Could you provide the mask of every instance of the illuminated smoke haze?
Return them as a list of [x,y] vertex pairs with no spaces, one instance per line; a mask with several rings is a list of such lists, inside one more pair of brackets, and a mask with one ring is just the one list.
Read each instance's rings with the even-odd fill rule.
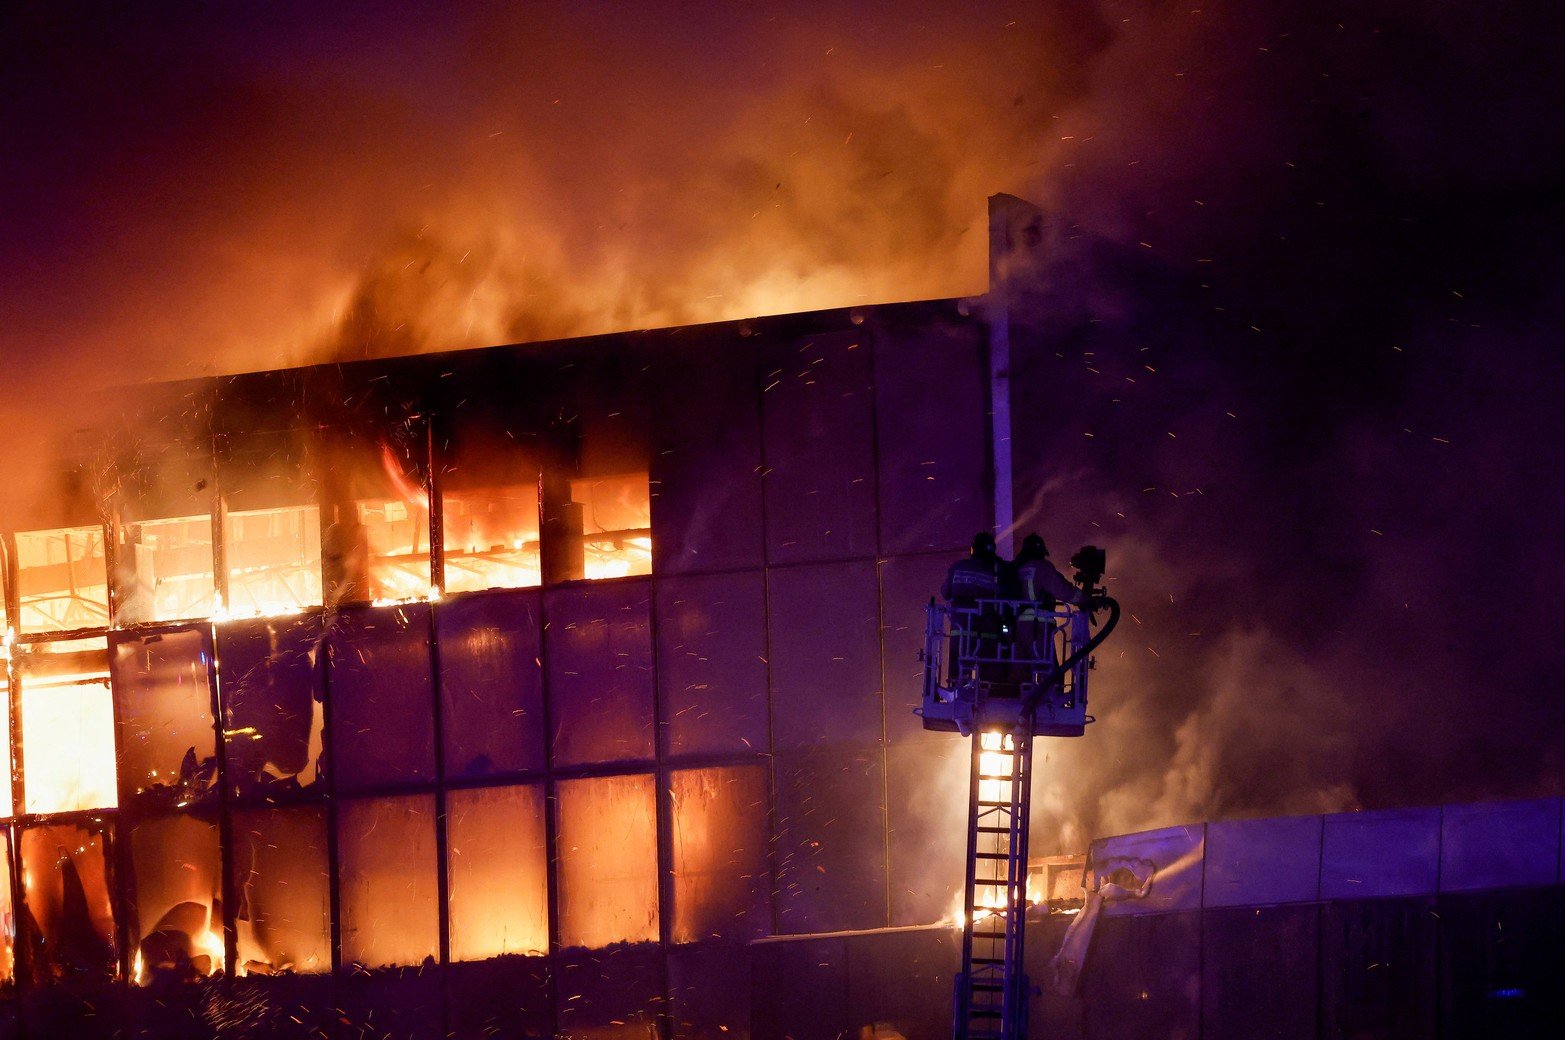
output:
[[1038,800],[1053,829],[1036,846],[1079,846],[1090,834],[1193,818],[1557,791],[1561,656],[1553,622],[1561,579],[1560,337],[1562,88],[1549,17],[1522,7],[1440,3],[1191,3],[743,5],[494,4],[421,21],[403,9],[173,5],[157,15],[40,4],[5,15],[0,345],[8,370],[4,419],[17,472],[86,385],[116,384],[853,304],[977,294],[986,287],[984,196],[1011,190],[1047,207],[1052,244],[1019,373],[1020,501],[1061,557],[1083,540],[1105,544],[1131,618],[1102,656],[1092,737],[1048,746]]

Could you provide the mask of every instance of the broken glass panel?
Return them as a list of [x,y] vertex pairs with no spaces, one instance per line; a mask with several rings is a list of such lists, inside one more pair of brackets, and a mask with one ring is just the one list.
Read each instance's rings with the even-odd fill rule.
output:
[[15,536],[20,629],[25,634],[107,627],[109,621],[104,527],[98,525],[62,529],[18,532]]
[[434,810],[434,797],[426,794],[343,802],[337,815],[342,961],[367,967],[415,966],[437,956],[439,931]]
[[233,879],[237,936],[238,975],[270,975],[282,972],[313,973],[330,971],[330,882],[325,813],[321,808],[303,807],[236,811],[233,817],[230,865]]
[[650,774],[566,780],[558,782],[559,934],[562,945],[597,948],[620,942],[653,942],[659,935],[657,844],[654,781]]
[[760,766],[736,766],[674,771],[670,777],[672,803],[674,894],[673,940],[682,944],[712,938],[748,939],[766,934],[770,926],[767,826],[769,802],[766,769]]
[[118,975],[114,917],[108,879],[108,850],[106,824],[51,824],[26,828],[21,833],[22,890],[25,901],[17,927],[35,957],[34,973],[40,980],[111,979]]
[[118,804],[115,770],[115,733],[105,640],[97,638],[31,646],[18,653],[18,673],[20,682],[25,812],[38,814],[113,807]]
[[432,675],[429,648],[429,606],[422,603],[338,613],[327,638],[330,666],[329,728],[334,782],[338,790],[363,790],[395,783],[433,780],[435,776]]
[[597,586],[582,585],[550,591],[545,601],[548,680],[552,715],[555,764],[579,764],[653,758],[653,683],[648,586],[642,582]]
[[130,829],[131,873],[129,884],[133,939],[132,978],[137,985],[191,981],[221,973],[224,967],[220,864],[217,826],[187,814],[141,820]]
[[216,744],[211,707],[209,629],[192,629],[131,637],[118,635],[112,640],[111,671],[120,714],[119,751],[120,778],[128,796],[160,804],[184,807],[216,795]]
[[539,594],[522,591],[463,597],[439,603],[435,613],[440,654],[442,715],[446,777],[473,777],[543,769],[545,761]]
[[321,776],[324,712],[318,657],[322,622],[316,614],[302,617],[248,619],[218,626],[216,635],[226,748],[226,769],[232,792],[241,799],[264,798],[278,801],[316,788]]
[[450,791],[447,797],[447,820],[450,954],[453,961],[481,960],[497,956],[539,954],[548,952],[546,850],[543,791],[539,785]]

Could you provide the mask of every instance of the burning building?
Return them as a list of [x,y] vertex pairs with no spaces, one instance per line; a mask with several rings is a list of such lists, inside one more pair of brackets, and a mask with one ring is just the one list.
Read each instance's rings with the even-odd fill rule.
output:
[[6,1020],[29,1036],[744,1036],[772,993],[764,979],[814,954],[785,937],[856,931],[852,983],[886,988],[863,1002],[865,1024],[907,1013],[942,1020],[951,967],[947,914],[961,874],[964,747],[923,732],[917,718],[923,604],[974,531],[994,525],[988,325],[963,301],[938,301],[211,378],[101,400],[47,500],[12,504],[3,547],[11,786],[5,790]]

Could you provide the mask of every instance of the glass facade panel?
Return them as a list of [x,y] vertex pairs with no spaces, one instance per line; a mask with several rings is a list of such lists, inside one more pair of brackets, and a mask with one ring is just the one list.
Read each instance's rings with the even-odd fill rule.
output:
[[[961,550],[975,531],[991,527],[992,508],[985,484],[989,432],[986,342],[973,325],[932,325],[913,329],[883,329],[875,335],[876,454],[882,552],[888,554],[940,550]],[[930,372],[940,372],[940,379],[929,379]]]
[[54,530],[17,532],[16,536],[16,577],[20,610],[19,627],[25,634],[107,627],[109,622],[108,593],[104,528],[96,525]]
[[878,742],[882,735],[882,714],[878,576],[872,560],[780,569],[770,574],[770,640],[773,694],[773,737],[778,750],[806,749],[823,745]]
[[764,576],[756,572],[660,579],[656,597],[659,676],[666,752],[672,755],[705,754],[760,754],[768,751],[767,658]]
[[763,372],[762,408],[765,461],[765,511],[768,561],[774,563],[870,556],[877,552],[872,379],[868,336],[858,333],[835,333],[776,348],[775,364]]
[[895,557],[881,564],[882,657],[885,688],[885,727],[888,743],[944,744],[950,742],[949,734],[924,729],[921,718],[913,713],[922,701],[924,667],[921,657],[927,620],[926,605],[939,589],[950,564],[957,557],[942,555],[933,556]]
[[674,771],[670,776],[673,817],[671,860],[674,874],[673,941],[687,943],[713,938],[747,939],[766,934],[770,927],[768,846],[767,837],[768,787],[766,770],[758,765]]
[[438,954],[438,899],[433,795],[408,796],[344,802],[337,814],[342,961],[370,968],[419,965]]
[[130,829],[131,873],[128,883],[133,909],[132,935],[135,940],[132,957],[132,980],[139,985],[189,981],[221,973],[224,967],[221,902],[221,878],[217,825],[186,815],[141,820]]
[[[879,753],[822,751],[777,756],[775,800],[777,864],[776,909],[780,934],[801,934],[884,927],[886,922],[885,824],[882,765]],[[953,892],[960,887],[960,878],[954,878]]]
[[233,816],[232,848],[229,854],[234,890],[238,964],[237,975],[270,975],[283,972],[314,973],[330,971],[330,883],[325,812],[317,807],[241,810]]
[[185,630],[130,638],[115,637],[111,652],[111,674],[119,712],[120,783],[128,796],[183,807],[216,794],[216,741],[211,710],[209,630]]
[[560,781],[558,785],[559,933],[563,946],[597,948],[616,943],[657,941],[659,928],[656,816],[653,776],[634,775]]
[[650,362],[652,403],[650,477],[657,574],[732,570],[759,567],[763,562],[761,495],[760,417],[754,360],[733,350],[730,342],[684,343],[684,349],[659,351]]
[[542,786],[529,786],[452,791],[447,797],[447,816],[450,952],[453,961],[482,960],[498,956],[539,954],[548,952],[547,888],[544,801]]
[[284,798],[314,789],[320,783],[324,725],[324,706],[318,657],[322,631],[320,617],[312,615],[299,618],[251,619],[221,625],[216,635],[225,732],[227,780],[233,793],[240,798]]
[[653,755],[653,681],[648,586],[642,582],[601,586],[581,585],[549,592],[545,601],[548,678],[555,761],[556,765],[651,759]]
[[115,770],[115,731],[105,640],[88,639],[31,647],[17,659],[21,699],[22,746],[26,765],[24,784],[25,812],[38,814],[115,807],[118,803]]
[[434,611],[440,648],[442,718],[446,777],[472,777],[543,769],[545,762],[545,743],[539,595],[534,592],[510,592],[464,597],[440,603]]
[[61,982],[72,979],[110,979],[118,976],[114,916],[109,881],[110,876],[107,833],[101,825],[56,824],[26,828],[21,835],[22,889],[26,904],[19,931],[37,959],[33,973],[40,979]]
[[587,1040],[643,1040],[660,1035],[658,1016],[665,1004],[663,970],[663,958],[658,947],[647,945],[606,951],[573,949],[565,951],[558,960],[560,1002],[558,1008],[559,1036]]
[[4,871],[4,884],[0,884],[0,922],[4,923],[0,930],[0,987],[8,986],[15,978],[15,943],[17,918],[10,884],[12,860],[11,832],[9,828],[0,828],[0,866]]
[[429,606],[418,604],[346,612],[337,616],[327,640],[330,656],[329,730],[332,750],[333,782],[337,790],[362,790],[395,783],[430,781],[435,777],[434,709],[429,642]]

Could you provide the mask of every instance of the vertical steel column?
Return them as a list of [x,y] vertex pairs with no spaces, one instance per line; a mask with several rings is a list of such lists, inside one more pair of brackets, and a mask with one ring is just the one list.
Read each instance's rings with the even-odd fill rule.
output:
[[330,641],[328,627],[332,611],[323,611],[316,664],[323,705],[322,753],[319,759],[327,764],[323,796],[327,831],[330,943],[333,990],[342,968],[341,938],[340,853],[337,828],[336,781],[332,744],[333,740],[332,699],[330,691]]
[[540,678],[543,688],[542,711],[545,756],[543,784],[545,815],[546,870],[548,970],[550,1002],[550,1018],[555,1035],[559,1034],[561,946],[559,923],[559,856],[557,795],[554,768],[552,691],[548,676],[549,652],[547,642],[548,617],[545,593],[539,589],[539,652]]
[[655,777],[655,805],[657,840],[659,945],[662,1000],[657,1013],[658,1034],[666,1040],[673,1036],[672,998],[668,960],[672,944],[672,911],[674,907],[674,862],[671,775],[665,763],[664,716],[659,666],[656,579],[648,577],[648,622],[652,668]]
[[764,370],[764,353],[758,349],[753,353],[758,363],[752,372],[757,424],[758,469],[760,518],[764,672],[766,717],[766,761],[768,781],[767,832],[769,935],[778,935],[780,919],[777,903],[779,888],[779,870],[777,801],[779,785],[773,705],[771,623],[771,582],[769,552],[765,418],[766,374]]
[[[443,709],[440,650],[437,621],[438,602],[429,602],[427,613],[428,657],[431,679],[433,733],[435,748],[435,829],[438,939],[438,959],[441,982],[441,1018],[444,1035],[451,1036],[449,991],[450,959],[449,858],[445,777]],[[426,474],[425,487],[428,500],[430,583],[432,591],[444,591],[441,491],[434,420],[426,420],[425,457]]]
[[878,415],[878,381],[876,371],[876,337],[866,332],[865,345],[869,359],[870,385],[869,395],[871,455],[875,534],[877,551],[876,567],[878,648],[881,658],[879,758],[882,785],[881,790],[883,896],[883,924],[889,927],[892,923],[892,894],[890,853],[891,835],[889,800],[889,759],[886,685],[884,666],[884,634],[886,630],[882,587],[884,547],[881,536],[881,493]]
[[226,758],[226,730],[220,663],[218,657],[216,626],[208,623],[205,627],[209,642],[208,669],[211,708],[216,735],[216,782],[218,786],[220,891],[223,902],[222,926],[225,957],[225,975],[231,978],[238,976],[237,925],[237,908],[236,887],[231,854],[233,848],[232,793]]

